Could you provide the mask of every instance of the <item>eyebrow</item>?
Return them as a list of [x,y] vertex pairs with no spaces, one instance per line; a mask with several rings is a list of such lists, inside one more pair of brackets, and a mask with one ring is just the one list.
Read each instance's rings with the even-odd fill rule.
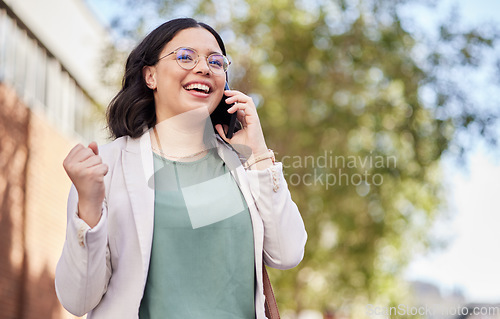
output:
[[209,55],[214,54],[218,54],[223,55],[225,54],[219,51],[213,51],[209,53]]

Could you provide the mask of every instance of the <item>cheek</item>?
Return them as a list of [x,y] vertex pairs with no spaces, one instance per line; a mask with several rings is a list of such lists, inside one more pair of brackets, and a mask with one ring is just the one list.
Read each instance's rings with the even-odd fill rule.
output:
[[224,98],[225,83],[225,78],[223,78],[217,81],[217,89],[216,96],[218,97],[218,101],[219,101],[223,98]]
[[216,94],[216,98],[218,103],[222,100],[228,98],[224,95],[224,91],[222,90]]
[[224,91],[219,91],[221,92],[217,92],[215,95],[218,102],[219,101],[225,97],[224,95]]
[[211,105],[210,113],[212,113],[219,104],[223,97],[223,95],[221,94],[217,94],[219,95],[214,95],[214,101],[212,107]]

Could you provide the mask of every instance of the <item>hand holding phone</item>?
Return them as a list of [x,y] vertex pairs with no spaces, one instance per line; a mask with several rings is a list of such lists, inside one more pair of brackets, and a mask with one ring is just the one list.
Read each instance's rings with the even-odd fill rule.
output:
[[[242,128],[237,118],[237,112],[230,114],[226,111],[233,105],[228,105],[225,101],[227,97],[224,95],[221,100],[219,104],[216,108],[211,115],[211,120],[213,125],[221,124],[223,127],[227,127],[225,134],[228,139],[232,138],[235,132]],[[227,83],[225,85],[225,91],[230,89]]]

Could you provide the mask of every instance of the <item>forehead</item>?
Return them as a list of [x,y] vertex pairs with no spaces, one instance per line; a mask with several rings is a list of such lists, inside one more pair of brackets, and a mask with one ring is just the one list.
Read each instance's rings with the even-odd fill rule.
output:
[[165,47],[164,46],[163,52],[169,52],[174,50],[180,47],[188,47],[193,48],[199,52],[204,54],[216,52],[221,53],[222,51],[216,39],[212,33],[205,29],[201,27],[195,28],[190,28],[179,31]]

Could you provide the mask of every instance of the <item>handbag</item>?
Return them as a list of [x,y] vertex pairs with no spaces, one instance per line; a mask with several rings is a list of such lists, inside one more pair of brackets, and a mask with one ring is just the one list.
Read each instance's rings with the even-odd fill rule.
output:
[[262,268],[263,267],[262,271],[263,273],[263,284],[265,299],[265,314],[268,319],[280,319],[280,317],[276,300],[273,291],[269,277],[265,266],[263,262]]

